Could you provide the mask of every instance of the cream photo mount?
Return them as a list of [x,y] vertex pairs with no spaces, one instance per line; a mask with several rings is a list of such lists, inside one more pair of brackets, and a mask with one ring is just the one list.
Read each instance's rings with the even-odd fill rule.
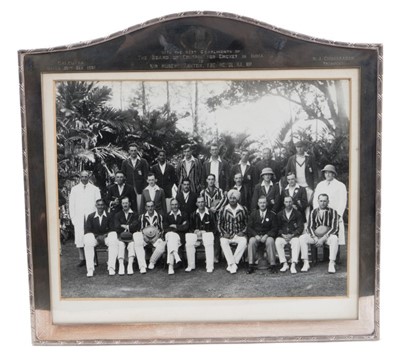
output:
[[[379,266],[380,108],[382,47],[378,45],[337,44],[290,33],[253,20],[228,14],[206,12],[171,15],[94,42],[57,49],[20,52],[21,100],[24,140],[24,155],[27,214],[27,230],[32,304],[33,343],[37,344],[148,343],[276,342],[285,341],[366,340],[379,337]],[[55,82],[62,81],[166,81],[248,80],[252,79],[270,80],[342,79],[349,81],[350,127],[349,234],[347,281],[347,296],[339,297],[223,299],[157,299],[153,298],[111,299],[84,299],[62,298],[60,283],[59,224],[57,201],[57,163],[55,129]],[[209,46],[220,35],[215,27],[234,37],[226,27],[233,22],[249,34],[258,28],[266,39],[273,38],[273,46],[284,46],[276,51],[288,54],[290,61],[280,59],[272,63],[273,56],[254,57],[254,62],[245,69],[232,67],[231,57],[222,58],[220,67],[209,57],[201,61],[197,57],[175,62],[169,67],[177,70],[154,70],[154,64],[149,63],[149,56],[141,55],[139,62],[120,59],[129,51],[145,47],[142,41],[143,31],[156,32],[159,40],[161,33],[171,35],[170,40],[186,47],[189,36],[199,36],[199,46]],[[366,185],[378,194],[367,198],[360,190],[360,175],[372,152],[373,170],[366,175],[374,178]],[[118,42],[118,51],[112,50],[113,58],[91,57],[91,48]],[[295,59],[292,54],[300,50],[290,46],[290,41],[299,42],[309,53],[306,58]],[[241,53],[258,54],[270,48],[260,45],[260,48],[240,49]],[[226,48],[224,42],[215,41],[217,48]],[[364,220],[372,218],[374,223],[367,227]],[[179,40],[170,34],[173,29],[180,35]],[[42,183],[34,192],[35,183],[42,178]],[[204,29],[211,39],[204,42]],[[39,224],[36,229],[32,223],[36,219]],[[190,30],[182,35],[182,27]],[[150,53],[158,53],[150,45]],[[210,311],[205,319],[203,311]],[[200,64],[193,69],[195,60]],[[198,26],[200,32],[191,29]],[[368,64],[364,58],[372,59]],[[371,262],[374,268],[371,274]]]

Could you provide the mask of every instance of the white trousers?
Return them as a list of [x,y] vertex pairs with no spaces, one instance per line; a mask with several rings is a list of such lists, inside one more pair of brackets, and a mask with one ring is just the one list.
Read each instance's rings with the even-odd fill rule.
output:
[[[228,266],[234,264],[238,264],[245,250],[247,245],[247,241],[246,237],[240,236],[235,235],[233,238],[229,239],[221,237],[220,240],[221,247],[228,264]],[[233,254],[229,245],[233,243],[236,243],[237,245],[236,249],[234,253],[235,254]]]
[[202,239],[198,241],[197,234],[193,233],[185,233],[186,245],[186,251],[188,263],[188,267],[195,270],[195,255],[196,249],[201,243],[205,247],[206,265],[207,270],[214,270],[214,234],[211,232],[202,232]]
[[[143,268],[147,268],[145,257],[145,252],[144,247],[148,244],[144,241],[142,232],[135,232],[133,235],[134,243],[134,247],[137,260],[139,267],[139,269]],[[166,246],[166,242],[159,238],[156,242],[152,243],[155,248],[150,258],[151,263],[155,264],[165,251]]]
[[288,242],[283,238],[282,237],[278,237],[275,242],[277,252],[279,257],[280,263],[284,263],[287,262],[285,254],[284,247],[288,244],[292,245],[291,246],[291,253],[292,263],[298,263],[298,259],[300,254],[300,242],[298,237],[294,237]]
[[305,215],[306,219],[305,226],[306,229],[306,225],[309,219],[310,211],[311,211],[311,207],[313,199],[313,195],[314,191],[310,188],[309,187],[305,187],[306,191],[308,204],[305,210]]
[[125,257],[125,249],[127,249],[128,253],[128,258],[135,257],[134,241],[133,243],[133,241],[128,243],[129,242],[125,242],[119,241],[118,248],[118,259],[124,259]]
[[181,246],[180,237],[178,233],[174,232],[168,232],[165,234],[165,238],[167,249],[167,264],[171,264],[173,265],[175,261],[175,254],[178,254],[179,247]]
[[340,217],[339,222],[339,232],[338,230],[339,245],[345,245],[345,227],[344,222],[342,217]]
[[[86,266],[87,270],[94,270],[94,262],[95,248],[98,244],[98,243],[93,233],[88,233],[83,236],[84,249],[86,261]],[[108,248],[108,269],[115,269],[116,261],[118,254],[119,241],[116,232],[109,232],[105,239],[105,243]]]
[[265,250],[267,254],[268,261],[270,265],[275,265],[276,263],[276,253],[275,242],[273,238],[272,237],[268,237],[265,243],[262,243],[255,238],[256,237],[252,237],[249,239],[248,248],[248,261],[250,265],[254,264],[256,259],[257,250],[260,244],[265,246]]
[[[308,260],[308,249],[309,244],[315,244],[315,241],[311,237],[309,234],[305,234],[299,237],[300,244],[301,254],[301,259],[306,260]],[[332,261],[336,260],[336,258],[338,250],[338,237],[335,235],[330,235],[327,240],[326,243],[329,247],[329,260]]]

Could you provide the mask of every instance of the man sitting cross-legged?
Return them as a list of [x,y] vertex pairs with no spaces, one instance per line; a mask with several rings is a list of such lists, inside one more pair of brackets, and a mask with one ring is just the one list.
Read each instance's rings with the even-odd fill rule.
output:
[[198,209],[191,215],[190,222],[190,230],[193,233],[186,233],[185,237],[186,241],[186,249],[188,264],[188,266],[185,271],[189,272],[195,269],[195,256],[196,248],[201,244],[203,244],[205,248],[206,262],[206,269],[208,273],[212,273],[214,268],[214,239],[217,227],[215,215],[205,206],[205,201],[204,197],[200,196],[197,199],[197,205]]
[[[139,230],[138,214],[131,209],[131,205],[130,201],[128,197],[123,197],[121,200],[122,210],[118,212],[114,215],[114,227],[118,235],[119,241],[119,249],[118,254],[119,264],[119,268],[118,275],[125,275],[124,257],[125,259],[125,249],[128,253],[128,259],[127,272],[128,276],[133,274],[133,265],[135,254],[133,238],[133,233]],[[134,206],[136,209],[136,200]]]
[[94,271],[94,263],[95,247],[99,244],[105,244],[108,248],[108,267],[109,275],[115,275],[115,268],[118,252],[118,243],[119,243],[116,232],[112,231],[112,225],[105,211],[106,204],[103,199],[98,199],[96,202],[96,211],[90,214],[87,218],[85,225],[85,234],[83,238],[85,256],[86,258],[87,276],[92,278]]

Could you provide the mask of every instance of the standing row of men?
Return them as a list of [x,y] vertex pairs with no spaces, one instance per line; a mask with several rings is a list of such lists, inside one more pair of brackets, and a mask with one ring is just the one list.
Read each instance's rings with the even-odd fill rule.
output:
[[[126,246],[128,253],[128,274],[133,272],[131,263],[136,255],[141,273],[152,267],[167,248],[167,260],[171,275],[175,264],[180,262],[179,247],[186,243],[188,266],[186,270],[191,272],[195,267],[193,251],[201,242],[205,247],[208,272],[212,272],[214,262],[218,259],[220,245],[228,264],[227,271],[235,273],[242,254],[248,245],[249,273],[253,272],[257,258],[257,245],[265,245],[271,270],[277,271],[275,257],[278,252],[282,272],[289,268],[282,249],[288,243],[292,248],[292,273],[296,272],[296,265],[301,250],[303,262],[303,272],[309,269],[308,258],[302,252],[308,244],[322,244],[335,245],[333,237],[339,235],[340,244],[344,244],[344,226],[342,217],[347,203],[347,192],[344,185],[335,179],[336,171],[332,165],[327,165],[322,171],[326,178],[316,186],[318,172],[314,160],[304,152],[304,143],[297,143],[297,154],[289,158],[286,168],[286,175],[275,182],[280,173],[273,160],[265,158],[253,167],[248,161],[248,150],[242,150],[240,163],[230,168],[227,162],[218,156],[218,146],[212,145],[210,150],[211,157],[203,164],[193,157],[190,147],[184,147],[184,158],[175,168],[166,162],[166,151],[159,151],[158,163],[149,169],[147,161],[139,157],[136,145],[129,146],[130,157],[123,162],[121,169],[115,176],[115,184],[108,187],[107,196],[101,199],[99,190],[89,182],[88,172],[81,172],[81,183],[72,189],[69,202],[71,219],[75,229],[75,243],[79,250],[80,266],[87,265],[89,277],[94,273],[92,254],[89,250],[94,251],[96,235],[109,247],[109,271],[111,275],[115,274],[115,259],[120,258]],[[147,267],[141,247],[151,244],[154,250]],[[329,222],[331,229],[319,239],[314,232],[316,228]],[[329,210],[336,209],[332,219],[325,218],[314,212]],[[307,212],[310,208],[314,188],[314,210],[310,216]],[[154,238],[149,235],[149,229],[142,231],[147,227],[156,227]],[[334,272],[335,255],[329,266],[329,271]],[[307,217],[309,217],[306,235],[302,235]],[[100,227],[96,232],[92,231],[94,221]],[[234,255],[230,248],[231,243],[237,246]],[[178,186],[178,192],[174,195],[174,185]],[[259,171],[259,180],[255,177]],[[85,237],[91,233],[90,239]],[[107,233],[107,241],[103,236]]]

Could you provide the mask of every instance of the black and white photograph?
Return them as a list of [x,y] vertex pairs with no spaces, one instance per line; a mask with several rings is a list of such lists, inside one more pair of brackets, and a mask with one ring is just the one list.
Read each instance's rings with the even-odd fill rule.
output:
[[54,81],[54,119],[56,128],[59,231],[57,257],[51,257],[59,264],[60,299],[133,298],[200,299],[330,297],[347,297],[349,293],[349,265],[358,262],[349,252],[349,243],[358,238],[349,234],[350,175],[351,171],[350,128],[352,119],[351,78],[293,76],[280,79],[193,79],[188,78],[116,80],[98,79],[66,79]]

